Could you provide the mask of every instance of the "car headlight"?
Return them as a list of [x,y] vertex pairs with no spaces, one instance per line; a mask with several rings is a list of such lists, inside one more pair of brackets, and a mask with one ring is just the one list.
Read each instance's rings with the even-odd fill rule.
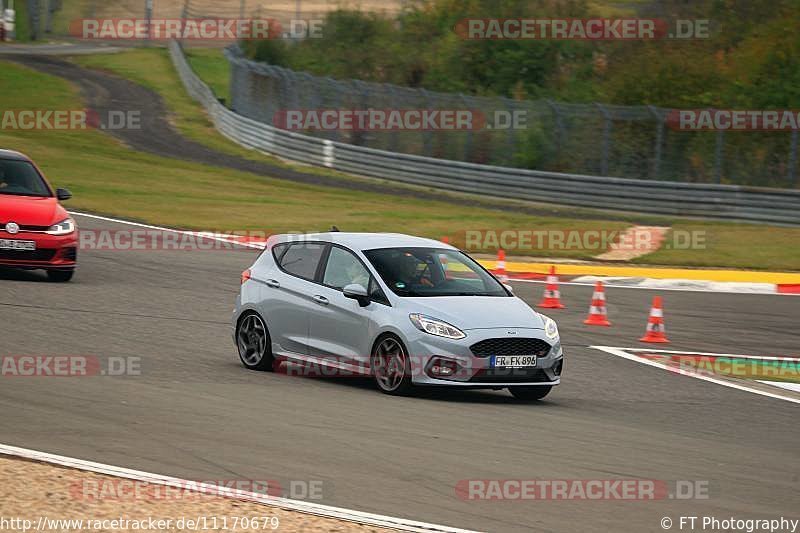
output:
[[49,227],[45,232],[46,233],[52,235],[66,235],[71,233],[75,231],[75,222],[72,218],[68,218],[60,222]]
[[434,335],[451,339],[461,339],[466,337],[466,334],[459,329],[446,322],[421,314],[410,314],[409,317],[412,323],[421,331]]
[[557,325],[555,321],[545,315],[541,315],[544,321],[544,327],[545,335],[550,339],[554,340],[559,338],[559,334]]

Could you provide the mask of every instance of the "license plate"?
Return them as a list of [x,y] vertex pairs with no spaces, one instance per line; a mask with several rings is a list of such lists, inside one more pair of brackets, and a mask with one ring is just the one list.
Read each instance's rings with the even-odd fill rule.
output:
[[523,355],[519,356],[492,356],[491,361],[491,366],[494,368],[514,368],[535,367],[537,362],[537,357],[532,355]]
[[10,239],[0,239],[0,249],[9,250],[32,251],[36,251],[36,245],[35,241],[18,240]]

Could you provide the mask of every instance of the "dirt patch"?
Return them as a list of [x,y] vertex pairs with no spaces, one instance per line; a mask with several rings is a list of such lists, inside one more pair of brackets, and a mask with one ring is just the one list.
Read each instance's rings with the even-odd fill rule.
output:
[[[252,532],[281,531],[326,532],[380,532],[389,530],[285,510],[276,507],[187,491],[157,492],[149,490],[134,490],[137,485],[121,485],[122,479],[24,460],[14,459],[3,456],[0,460],[0,520],[20,519],[17,523],[0,524],[0,529],[19,531],[26,529],[22,520],[29,520],[33,527],[39,524],[40,518],[49,520],[41,531],[91,531],[95,532],[138,531],[176,531],[193,530],[188,521],[192,520],[201,525],[196,530]],[[171,527],[152,527],[156,520]],[[56,523],[63,520],[83,521],[69,523]]]

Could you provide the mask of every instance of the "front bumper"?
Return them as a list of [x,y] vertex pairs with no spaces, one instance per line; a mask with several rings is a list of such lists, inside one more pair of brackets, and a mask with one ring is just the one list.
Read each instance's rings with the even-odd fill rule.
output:
[[[412,364],[412,382],[418,385],[434,385],[470,388],[502,388],[510,386],[552,386],[560,384],[560,378],[563,367],[563,352],[560,341],[546,338],[543,330],[522,328],[491,328],[465,331],[467,335],[464,339],[454,340],[438,337],[421,332],[407,341]],[[478,357],[472,353],[470,346],[484,340],[498,338],[536,338],[545,341],[552,346],[545,356],[537,356],[536,367],[514,368],[491,368],[491,357]],[[441,361],[452,361],[458,363],[458,368],[452,375],[445,378],[431,376],[431,367]]]
[[4,232],[0,232],[0,239],[36,241],[36,250],[32,251],[8,250],[0,250],[0,265],[8,267],[31,269],[62,270],[70,270],[75,269],[77,262],[77,256],[78,240],[76,231],[69,235],[57,236],[39,233],[20,232],[12,236]]

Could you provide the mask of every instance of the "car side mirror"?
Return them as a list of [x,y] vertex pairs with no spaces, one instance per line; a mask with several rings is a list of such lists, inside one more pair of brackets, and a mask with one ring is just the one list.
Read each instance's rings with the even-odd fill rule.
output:
[[504,283],[503,285],[507,290],[513,294],[514,293],[514,289],[513,288],[510,284]]
[[370,304],[370,298],[366,289],[362,285],[356,284],[351,284],[344,287],[343,292],[344,296],[347,298],[353,299],[357,301],[362,308]]
[[59,201],[63,201],[68,200],[72,198],[72,194],[71,193],[68,189],[62,188],[58,188],[56,191],[56,196]]

